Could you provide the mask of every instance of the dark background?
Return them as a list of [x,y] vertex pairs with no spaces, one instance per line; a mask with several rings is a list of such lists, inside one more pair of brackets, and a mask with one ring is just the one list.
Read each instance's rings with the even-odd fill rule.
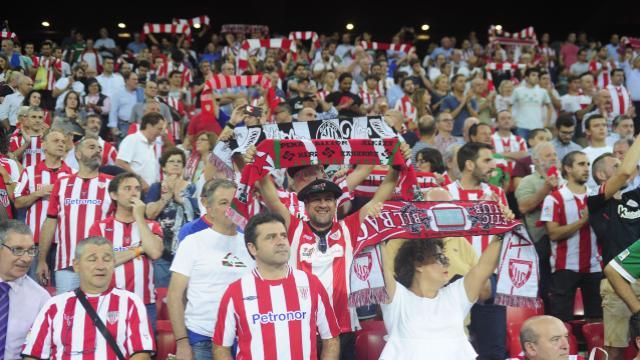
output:
[[[47,37],[59,42],[73,26],[88,37],[97,37],[97,30],[104,25],[108,28],[112,37],[121,45],[131,40],[117,38],[117,22],[127,23],[127,32],[139,31],[144,22],[167,23],[174,17],[189,18],[206,14],[212,19],[212,30],[217,32],[224,23],[266,24],[272,31],[287,34],[292,30],[313,30],[319,33],[344,32],[346,22],[353,22],[356,27],[352,33],[372,32],[375,41],[388,42],[391,36],[403,26],[412,26],[418,33],[420,24],[428,23],[431,28],[428,33],[431,37],[430,41],[437,40],[444,35],[453,35],[460,39],[466,36],[470,30],[475,30],[483,42],[486,38],[488,26],[492,24],[501,24],[505,31],[516,32],[529,25],[534,26],[539,38],[545,32],[549,32],[553,40],[563,40],[569,31],[586,31],[589,37],[607,43],[611,33],[632,36],[640,36],[640,2],[603,0],[599,1],[573,1],[493,0],[468,2],[451,0],[429,1],[404,1],[390,0],[382,1],[315,0],[311,1],[245,0],[208,1],[199,3],[172,0],[160,2],[109,0],[91,0],[80,2],[62,0],[43,3],[11,2],[24,8],[10,11],[5,5],[0,15],[0,19],[8,20],[11,30],[16,32],[22,41],[31,40],[40,41]],[[52,23],[49,33],[44,33],[44,28],[39,24],[45,19]]]

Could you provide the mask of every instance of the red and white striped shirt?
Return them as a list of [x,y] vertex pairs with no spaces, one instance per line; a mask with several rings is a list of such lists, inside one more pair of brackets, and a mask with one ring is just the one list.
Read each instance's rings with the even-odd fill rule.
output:
[[[568,238],[551,242],[551,261],[552,272],[559,270],[567,270],[584,273],[602,272],[601,256],[597,246],[595,233],[589,224],[586,224]],[[584,216],[581,212],[587,212],[587,194],[575,194],[566,186],[565,186],[547,195],[544,201],[540,218],[540,222],[554,222],[561,226],[563,226],[577,222]]]
[[291,257],[289,263],[294,267],[316,276],[327,290],[339,324],[341,332],[352,332],[359,323],[354,309],[348,307],[349,282],[350,266],[353,260],[353,251],[360,228],[359,212],[355,212],[338,222],[334,220],[332,227],[326,235],[326,250],[323,254],[317,246],[321,239],[314,232],[308,223],[292,215],[288,232],[288,237],[291,244]]
[[607,89],[611,95],[612,101],[612,110],[611,112],[612,116],[624,115],[629,111],[631,104],[631,100],[628,92],[626,88],[622,85],[618,86],[614,86],[613,84],[608,84]]
[[[24,167],[34,166],[44,160],[45,156],[43,145],[43,141],[42,136],[30,136],[30,145],[23,153],[21,157],[21,162]],[[9,151],[13,153],[24,144],[25,140],[23,136],[21,131],[13,134],[10,139]]]
[[[388,170],[384,169],[376,169],[373,170],[364,181],[357,186],[353,193],[357,197],[372,198],[388,174]],[[450,182],[445,179],[445,183],[439,184],[436,176],[434,173],[428,172],[416,171],[416,177],[418,186],[423,190],[429,189],[430,188],[448,185]],[[393,200],[401,198],[401,189],[397,185],[393,196]]]
[[[493,194],[497,195],[500,202],[504,205],[508,206],[508,205],[504,191],[500,188],[490,184],[484,183],[480,183],[480,189],[467,190],[463,189],[459,181],[455,181],[445,187],[452,196],[453,200],[479,200],[488,198]],[[478,236],[465,237],[471,244],[479,256],[481,255],[490,243],[491,235],[482,235]]]
[[326,290],[316,277],[303,271],[290,268],[286,278],[275,280],[267,280],[262,278],[257,269],[229,285],[222,298],[217,319],[213,340],[217,346],[232,346],[238,336],[238,359],[317,359],[316,332],[323,339],[335,338],[341,333]]
[[[153,265],[150,259],[144,254],[115,268],[114,275],[111,282],[111,286],[126,290],[134,293],[142,299],[144,304],[151,304],[155,303]],[[130,247],[137,247],[142,245],[139,227],[136,222],[130,223],[124,223],[115,219],[115,216],[111,216],[93,225],[89,231],[89,236],[102,236],[111,241],[116,252],[126,250]],[[162,238],[162,230],[160,226],[157,222],[148,219],[146,222],[153,233]]]
[[[116,354],[107,343],[104,336],[99,332],[77,297],[74,292],[67,292],[52,298],[47,302],[38,315],[27,337],[22,353],[25,356],[41,359],[72,359],[76,360],[93,359],[117,360]],[[87,300],[94,309],[126,358],[130,358],[134,354],[140,352],[155,352],[155,341],[145,307],[141,300],[134,294],[124,290],[112,288],[96,296],[87,294]]]
[[[63,161],[59,168],[55,169],[51,169],[47,167],[44,160],[35,165],[27,167],[23,169],[19,182],[14,191],[15,198],[29,195],[39,190],[43,187],[48,185],[52,185],[57,181],[59,177],[70,175],[74,172]],[[49,197],[38,198],[27,210],[26,217],[26,223],[30,228],[34,236],[34,243],[39,243],[40,230],[45,220],[49,202]]]
[[599,70],[602,70],[598,75],[595,80],[595,84],[598,89],[606,89],[610,82],[610,74],[611,70],[616,68],[615,63],[607,61],[604,65],[600,62],[592,59],[589,63],[589,71],[595,76]]
[[368,107],[374,105],[377,98],[382,96],[378,89],[374,89],[373,91],[370,91],[364,83],[359,92],[359,95],[362,100],[365,107]]
[[411,98],[405,95],[397,101],[393,109],[400,111],[403,115],[405,119],[405,123],[409,123],[412,122],[417,123],[417,109],[413,104]]
[[[491,137],[493,147],[495,153],[499,154],[503,154],[509,152],[522,152],[527,151],[527,146],[525,140],[519,136],[512,134],[506,138],[501,137],[497,131]],[[506,159],[506,169],[509,175],[511,175],[517,161]],[[513,183],[511,180],[509,188],[509,191],[513,191],[512,187]]]
[[108,185],[112,177],[104,174],[100,174],[94,178],[88,179],[81,178],[76,173],[67,177],[62,177],[56,182],[52,191],[47,212],[47,217],[57,219],[57,228],[58,244],[56,252],[56,265],[55,270],[60,270],[72,266],[72,262],[76,244],[87,237],[90,229],[93,224],[107,217],[111,207],[111,199],[108,193]]
[[34,68],[44,67],[47,72],[47,86],[45,90],[52,91],[54,87],[56,80],[56,75],[54,69],[58,70],[60,74],[62,71],[62,60],[57,59],[52,56],[48,58],[43,56],[38,58],[38,62],[34,64]]
[[106,141],[99,137],[98,140],[99,145],[102,147],[102,161],[101,166],[109,165],[115,165],[118,153],[116,148],[111,143]]
[[192,81],[192,76],[191,72],[189,68],[183,64],[180,64],[177,68],[172,61],[167,61],[161,66],[157,70],[157,78],[163,77],[168,78],[168,77],[172,71],[176,70],[182,73],[181,80],[181,87],[188,86]]

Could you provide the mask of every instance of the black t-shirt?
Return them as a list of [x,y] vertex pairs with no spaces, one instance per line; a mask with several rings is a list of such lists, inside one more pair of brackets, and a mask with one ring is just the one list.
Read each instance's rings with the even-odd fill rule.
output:
[[362,114],[358,112],[352,110],[353,107],[358,107],[362,104],[362,100],[359,96],[347,91],[347,92],[336,91],[336,92],[331,93],[326,97],[326,101],[333,104],[336,107],[350,100],[350,99],[354,101],[350,108],[346,108],[339,111],[340,115],[351,117],[361,116]]
[[640,238],[640,187],[622,194],[621,199],[612,198],[605,201],[604,194],[600,194],[588,197],[587,202],[589,213],[589,222],[596,235],[598,243],[601,246],[603,259],[605,265],[620,253]]

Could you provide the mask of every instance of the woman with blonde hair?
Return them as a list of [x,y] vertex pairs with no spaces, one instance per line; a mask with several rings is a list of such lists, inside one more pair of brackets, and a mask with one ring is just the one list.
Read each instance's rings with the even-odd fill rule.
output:
[[444,99],[449,93],[450,89],[450,85],[449,78],[445,75],[439,75],[435,80],[433,86],[433,91],[431,95],[432,96],[431,103],[431,108],[433,113],[436,114],[440,111],[440,107]]

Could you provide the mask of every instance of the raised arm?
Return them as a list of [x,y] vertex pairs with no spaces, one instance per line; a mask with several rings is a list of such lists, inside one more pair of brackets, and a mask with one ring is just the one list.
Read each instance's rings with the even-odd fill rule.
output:
[[611,178],[606,181],[604,191],[605,199],[608,200],[619,190],[625,185],[631,176],[635,173],[637,166],[640,161],[640,137],[636,137],[634,142],[626,154],[624,159],[619,167]]
[[502,241],[501,237],[494,236],[492,241],[485,250],[481,256],[478,262],[464,277],[464,284],[468,299],[471,302],[475,302],[483,290],[487,281],[494,272],[498,264],[501,249]]

